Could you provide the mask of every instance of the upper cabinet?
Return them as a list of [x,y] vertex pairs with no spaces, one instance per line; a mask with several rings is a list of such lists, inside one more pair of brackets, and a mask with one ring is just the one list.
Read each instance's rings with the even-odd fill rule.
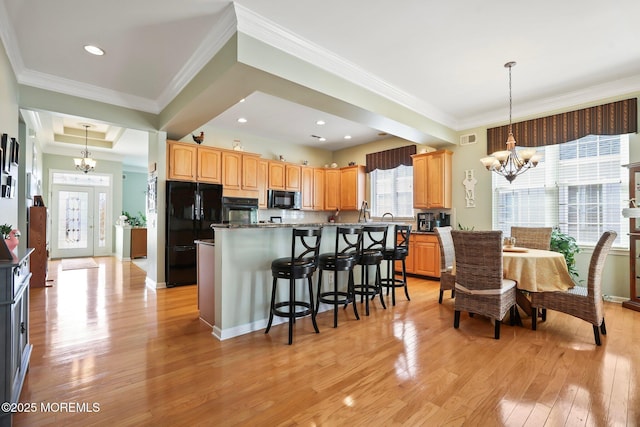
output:
[[168,153],[168,180],[194,181],[212,183],[221,183],[221,157],[222,151],[215,148],[168,140],[168,145],[167,149]]
[[302,187],[302,178],[301,176],[302,170],[301,166],[289,163],[278,161],[269,161],[269,183],[268,188],[274,190],[301,191]]
[[340,208],[340,183],[341,173],[340,169],[325,169],[324,208],[326,210],[336,210]]
[[268,206],[267,194],[268,178],[269,160],[259,159],[257,165],[257,171],[258,193],[258,205],[260,209],[266,209]]
[[314,169],[309,167],[301,167],[302,185],[301,193],[302,197],[301,208],[303,210],[314,210]]
[[242,153],[235,151],[226,151],[222,153],[222,183],[225,191],[228,190],[241,190],[242,174]]
[[452,208],[452,152],[447,150],[441,150],[433,152],[413,155],[413,207],[417,209]]
[[168,141],[168,172],[167,176],[169,180],[174,180],[195,181],[197,176],[197,149],[198,147],[192,144],[181,143],[174,141]]
[[365,167],[360,165],[345,167],[340,169],[340,210],[359,210],[365,198]]
[[313,168],[313,209],[321,211],[321,210],[325,210],[325,170],[321,168]]
[[200,182],[215,183],[221,183],[221,150],[209,147],[199,146],[197,148],[197,173],[196,180]]

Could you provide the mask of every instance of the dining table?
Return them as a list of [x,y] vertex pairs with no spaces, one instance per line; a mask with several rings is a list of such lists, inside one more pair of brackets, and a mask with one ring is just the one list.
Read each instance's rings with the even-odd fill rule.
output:
[[531,316],[533,311],[527,296],[528,292],[541,292],[566,291],[576,286],[570,274],[563,254],[553,251],[516,247],[503,247],[503,277],[516,281],[518,291],[516,295],[517,303],[527,315]]

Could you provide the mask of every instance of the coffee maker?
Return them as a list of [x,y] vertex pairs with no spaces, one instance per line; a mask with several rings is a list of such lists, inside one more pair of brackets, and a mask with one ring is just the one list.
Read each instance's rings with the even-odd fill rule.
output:
[[434,224],[434,214],[429,212],[418,212],[417,215],[417,227],[418,231],[432,231]]

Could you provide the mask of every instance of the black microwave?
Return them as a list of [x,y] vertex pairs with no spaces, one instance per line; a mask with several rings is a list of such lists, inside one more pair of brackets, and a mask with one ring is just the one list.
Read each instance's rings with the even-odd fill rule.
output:
[[268,208],[281,209],[301,209],[301,193],[292,191],[272,190],[268,190]]

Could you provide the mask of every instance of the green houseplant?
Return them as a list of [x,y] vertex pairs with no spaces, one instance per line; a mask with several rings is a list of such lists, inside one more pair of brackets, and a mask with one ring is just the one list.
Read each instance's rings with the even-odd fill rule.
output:
[[576,281],[579,277],[579,273],[575,265],[576,264],[575,255],[580,252],[580,248],[574,238],[563,232],[558,228],[554,228],[552,231],[551,240],[551,250],[562,253],[564,257],[570,274]]
[[9,235],[12,230],[12,225],[9,225],[5,223],[5,224],[0,225],[0,233],[2,236],[2,237],[6,239]]

